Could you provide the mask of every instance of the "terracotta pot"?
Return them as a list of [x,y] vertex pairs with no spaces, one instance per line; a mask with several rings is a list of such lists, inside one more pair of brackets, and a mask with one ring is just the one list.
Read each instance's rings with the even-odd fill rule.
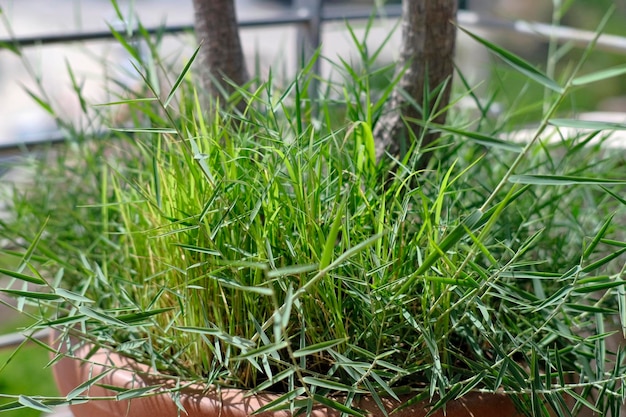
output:
[[[107,385],[130,389],[162,384],[173,386],[174,382],[154,375],[149,368],[123,356],[101,349],[87,360],[64,358],[58,361],[53,368],[55,379],[61,394],[65,396],[85,381],[112,368],[116,368],[83,393],[91,397],[114,397],[116,393],[100,385]],[[239,417],[248,416],[262,406],[277,398],[277,394],[265,394],[246,396],[246,391],[234,389],[223,389],[218,392],[214,389],[200,386],[192,386],[182,390],[179,400],[189,417]],[[110,400],[93,400],[82,404],[72,405],[71,410],[76,417],[107,417],[114,416],[137,417],[173,417],[186,415],[179,410],[169,393],[164,392],[153,396],[116,401]],[[462,398],[447,404],[445,416],[449,417],[523,417],[516,410],[511,399],[504,395],[471,393]],[[416,404],[393,414],[398,417],[423,417],[428,413],[427,404]],[[358,404],[358,408],[366,411],[372,416],[382,416],[381,411],[372,399],[365,397]],[[337,411],[320,406],[314,410],[313,417],[340,416]],[[285,411],[259,414],[260,417],[287,417],[292,415]],[[389,412],[400,405],[396,400],[385,400],[385,406]],[[73,353],[77,358],[84,358],[90,349],[86,346]],[[432,415],[438,417],[445,415],[440,411]]]

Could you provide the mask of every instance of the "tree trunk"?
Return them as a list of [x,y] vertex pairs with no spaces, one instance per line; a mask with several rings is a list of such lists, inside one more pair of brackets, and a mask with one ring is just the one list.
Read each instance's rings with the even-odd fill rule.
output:
[[[420,149],[424,149],[439,136],[431,133],[422,136],[422,127],[406,119],[424,119],[448,105],[453,67],[453,57],[456,35],[455,20],[458,0],[403,0],[402,27],[402,48],[397,71],[405,71],[376,125],[374,135],[377,140],[376,147],[376,155],[379,161],[386,153],[401,158],[411,145],[411,139],[421,140]],[[430,94],[438,87],[447,81],[445,88],[440,94],[440,100],[437,105],[437,109],[433,108],[439,94]],[[423,109],[417,108],[408,102],[407,95],[413,99],[420,106],[429,106]],[[445,111],[433,120],[438,123],[444,123],[446,115]],[[420,167],[425,167],[428,160],[427,156],[422,156]],[[425,93],[430,97],[429,103],[424,103]]]
[[221,95],[220,89],[230,94],[233,90],[229,81],[239,86],[245,84],[248,79],[240,40],[235,8],[234,0],[193,0],[195,16],[195,28],[198,41],[202,43],[200,54],[202,83],[212,97],[217,97]]

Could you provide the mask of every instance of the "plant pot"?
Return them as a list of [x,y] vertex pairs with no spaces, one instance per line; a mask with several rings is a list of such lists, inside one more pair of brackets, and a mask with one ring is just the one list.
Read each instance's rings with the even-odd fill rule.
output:
[[[106,417],[115,416],[138,417],[174,417],[180,415],[192,417],[218,416],[223,417],[239,417],[248,416],[280,395],[271,393],[247,395],[245,390],[233,389],[224,389],[218,390],[197,385],[192,385],[180,390],[179,402],[186,411],[181,412],[165,387],[176,387],[175,379],[166,379],[151,372],[150,368],[133,360],[110,351],[99,349],[89,359],[85,359],[90,350],[90,346],[84,346],[73,352],[73,356],[60,359],[53,367],[54,376],[61,395],[65,396],[87,380],[108,371],[107,375],[80,394],[92,397],[104,397],[115,398],[116,392],[104,386],[111,386],[126,389],[135,389],[163,384],[164,388],[160,388],[151,396],[138,398],[114,400],[103,400],[95,399],[85,403],[72,405],[71,409],[75,417]],[[445,415],[449,417],[468,417],[472,416],[489,417],[521,417],[510,398],[501,394],[470,393],[462,398],[447,404]],[[424,417],[429,409],[426,402],[409,406],[393,414],[398,417],[410,416],[417,417]],[[372,416],[383,416],[382,412],[371,398],[365,396],[355,405]],[[338,411],[320,406],[315,408],[312,415],[316,417],[329,416],[339,416]],[[292,415],[286,411],[258,413],[262,417],[275,416],[286,417]],[[394,400],[384,400],[385,407],[390,412],[401,404]],[[432,415],[436,417],[441,417],[445,414],[441,410]]]

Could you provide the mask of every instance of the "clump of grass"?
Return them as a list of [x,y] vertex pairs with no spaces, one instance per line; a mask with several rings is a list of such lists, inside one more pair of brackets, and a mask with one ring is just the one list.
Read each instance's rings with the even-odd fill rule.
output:
[[[115,101],[128,106],[133,124],[111,130],[112,142],[79,146],[90,158],[71,166],[77,182],[70,199],[53,194],[18,196],[16,223],[1,224],[5,231],[26,241],[25,251],[9,252],[22,260],[18,269],[1,271],[14,279],[3,291],[37,305],[42,313],[35,327],[71,328],[86,342],[109,347],[183,379],[230,387],[285,392],[285,400],[272,407],[306,408],[317,400],[343,411],[365,391],[375,398],[411,393],[414,401],[431,399],[437,407],[472,390],[514,392],[521,406],[537,415],[566,414],[565,396],[575,397],[577,404],[604,412],[618,408],[624,364],[621,350],[610,356],[606,344],[614,329],[624,329],[624,267],[612,265],[626,250],[626,243],[611,235],[623,207],[624,179],[603,177],[608,167],[623,170],[623,163],[602,155],[601,149],[581,147],[585,135],[556,145],[563,156],[557,157],[538,141],[546,126],[580,125],[580,121],[555,119],[556,111],[572,88],[613,74],[571,78],[562,86],[521,59],[477,37],[478,41],[550,91],[550,102],[530,143],[521,145],[501,139],[500,132],[474,131],[462,125],[436,126],[427,120],[419,122],[442,133],[437,154],[426,171],[416,170],[422,150],[412,149],[391,171],[389,163],[375,161],[372,128],[381,111],[381,103],[394,85],[376,93],[370,89],[369,61],[361,73],[349,66],[343,85],[323,84],[331,100],[309,97],[310,65],[282,90],[270,79],[236,91],[246,105],[243,113],[224,106],[205,106],[188,62],[164,97],[143,72],[151,96]],[[563,244],[562,230],[581,225],[577,247]],[[38,232],[19,231],[20,218],[35,218]],[[40,188],[52,194],[54,177],[42,174]],[[588,122],[592,130],[608,130],[624,126]],[[40,292],[18,287],[23,280],[42,287]],[[586,398],[597,387],[604,387],[593,404]],[[337,108],[344,106],[345,117],[337,118]]]

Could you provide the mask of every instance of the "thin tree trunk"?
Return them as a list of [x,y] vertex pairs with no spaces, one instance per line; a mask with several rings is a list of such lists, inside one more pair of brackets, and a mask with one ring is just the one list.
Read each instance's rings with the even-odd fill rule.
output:
[[[422,137],[422,128],[406,119],[421,119],[447,106],[449,100],[456,32],[454,24],[457,10],[457,0],[403,0],[402,27],[402,48],[397,71],[406,70],[376,125],[374,135],[377,140],[376,147],[376,156],[380,160],[386,152],[396,157],[402,157],[408,149],[412,136],[418,140]],[[448,80],[437,109],[433,109],[437,95],[430,95],[432,91]],[[410,104],[404,95],[411,97],[418,105],[423,106],[425,93],[431,96],[431,100],[423,111]],[[419,148],[424,149],[437,138],[437,134],[427,134],[423,138]],[[446,113],[442,113],[434,120],[438,123],[445,122]],[[424,167],[428,161],[427,155],[422,157],[420,166]],[[414,135],[408,134],[407,125]]]
[[233,89],[227,81],[231,82],[237,85],[242,85],[246,83],[248,78],[240,40],[235,8],[234,0],[193,0],[197,41],[202,42],[200,57],[202,66],[201,73],[203,85],[213,97],[219,97],[221,88],[228,93],[232,93]]

